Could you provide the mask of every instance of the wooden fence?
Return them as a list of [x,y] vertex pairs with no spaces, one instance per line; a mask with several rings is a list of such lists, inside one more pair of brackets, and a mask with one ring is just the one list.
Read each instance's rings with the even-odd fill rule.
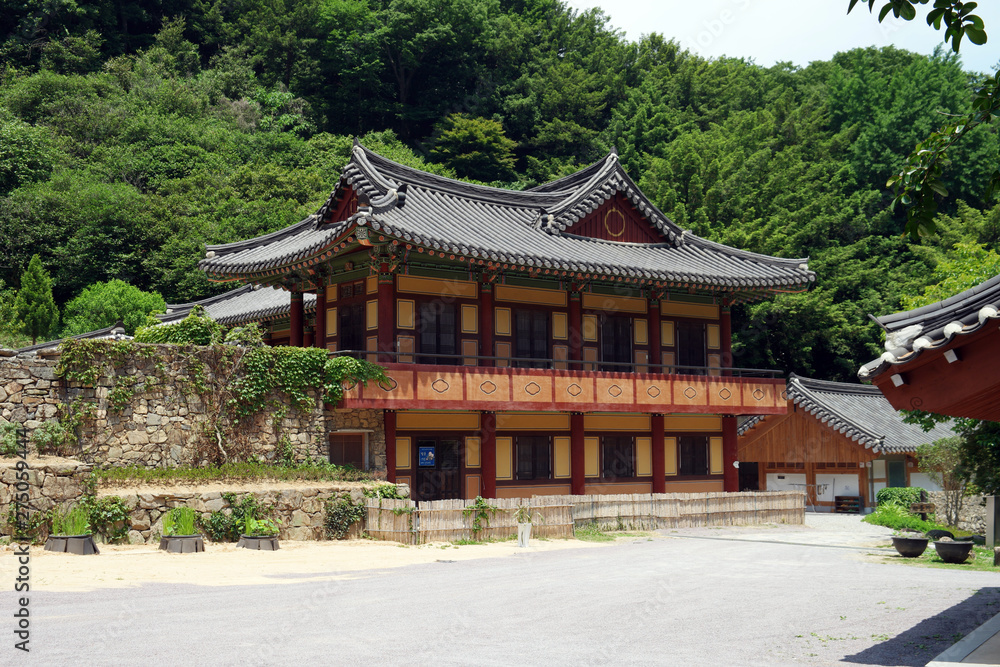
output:
[[473,500],[446,500],[415,503],[409,500],[371,499],[367,500],[366,533],[376,539],[412,544],[443,541],[505,539],[517,534],[513,511],[520,505],[530,503],[533,519],[532,536],[571,539],[575,526],[594,524],[604,530],[639,530],[775,523],[800,524],[804,523],[805,495],[798,491],[770,492],[602,495],[582,496],[539,496],[528,499],[492,499],[488,501],[497,510],[485,512],[489,520],[480,517],[480,529],[475,529],[476,513]]

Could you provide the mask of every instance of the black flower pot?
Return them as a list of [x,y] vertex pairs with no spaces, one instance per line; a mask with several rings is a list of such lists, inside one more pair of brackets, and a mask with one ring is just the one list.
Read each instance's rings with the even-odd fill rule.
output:
[[243,548],[255,550],[265,550],[274,551],[279,549],[278,536],[260,536],[242,535],[237,545],[238,548]]
[[927,547],[929,540],[924,537],[916,537],[912,538],[906,537],[893,537],[892,540],[893,545],[899,554],[906,558],[916,558],[922,555]]
[[188,535],[186,536],[163,536],[160,541],[159,549],[167,551],[169,553],[188,553],[205,552],[203,537],[200,535]]
[[83,555],[100,554],[99,550],[90,533],[86,535],[70,536],[55,535],[47,538],[44,548],[45,551],[62,552]]
[[958,542],[955,541],[951,542],[936,542],[934,543],[937,554],[942,560],[948,563],[958,564],[966,561],[973,546],[973,542],[969,541]]

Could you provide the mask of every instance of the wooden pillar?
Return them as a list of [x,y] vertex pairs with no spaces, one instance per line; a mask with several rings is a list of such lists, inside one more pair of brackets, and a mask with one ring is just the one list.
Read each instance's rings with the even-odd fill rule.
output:
[[300,291],[292,291],[291,295],[290,310],[290,336],[289,345],[293,347],[301,347],[303,343],[304,333],[304,324],[303,293]]
[[[483,357],[490,357],[495,356],[493,341],[494,327],[494,314],[492,288],[492,284],[484,281],[480,284],[479,301],[479,319],[480,341],[481,346],[479,354]],[[496,366],[493,359],[479,359],[478,366],[491,367]]]
[[[394,341],[395,337],[395,297],[394,274],[387,272],[380,272],[378,276],[378,351],[391,353],[395,351]],[[380,363],[391,363],[396,361],[395,355],[391,354],[387,355],[383,354],[378,357]]]
[[[580,292],[571,288],[569,296],[569,360],[578,362],[582,360],[582,296]],[[571,370],[582,370],[583,366],[578,363],[571,363],[567,366]]]
[[571,413],[571,494],[576,495],[585,495],[585,475],[586,471],[585,464],[584,417],[583,413]]
[[383,414],[383,426],[385,441],[387,482],[395,483],[396,479],[396,412],[387,410]]
[[652,414],[651,419],[652,472],[653,474],[652,493],[666,493],[665,472],[665,419],[663,414]]
[[650,371],[656,373],[662,373],[667,372],[662,367],[660,312],[659,302],[650,298],[648,310],[648,328],[650,367]]
[[327,335],[326,326],[327,313],[326,288],[322,283],[318,288],[316,294],[315,327],[314,346],[322,349],[326,349],[326,339]]
[[733,465],[737,458],[738,453],[737,440],[737,418],[733,416],[723,416],[723,461],[724,491],[729,492],[739,491],[739,470]]
[[[727,301],[724,301],[720,313],[720,338],[722,363],[723,369],[728,369],[733,367],[731,323],[731,311]],[[723,376],[730,376],[732,371],[723,370]]]
[[313,326],[305,326],[303,330],[303,338],[302,347],[313,347],[314,343],[315,335],[314,336],[315,331]]
[[487,498],[496,498],[496,416],[494,412],[482,412],[480,422],[481,453],[482,497]]

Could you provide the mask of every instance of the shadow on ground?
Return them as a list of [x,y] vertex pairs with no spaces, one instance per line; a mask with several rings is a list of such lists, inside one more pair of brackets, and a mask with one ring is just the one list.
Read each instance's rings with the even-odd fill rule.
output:
[[991,618],[1000,612],[1000,587],[987,587],[977,591],[964,601],[949,608],[891,639],[855,654],[844,657],[843,662],[867,665],[882,665],[922,667],[932,659]]

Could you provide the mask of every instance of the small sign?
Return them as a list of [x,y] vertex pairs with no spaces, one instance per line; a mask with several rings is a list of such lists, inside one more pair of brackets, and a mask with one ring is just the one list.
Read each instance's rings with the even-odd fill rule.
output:
[[931,503],[913,503],[910,508],[911,512],[919,514],[934,513],[935,511],[935,504]]
[[418,449],[418,465],[421,467],[434,467],[435,463],[435,446],[420,446]]

